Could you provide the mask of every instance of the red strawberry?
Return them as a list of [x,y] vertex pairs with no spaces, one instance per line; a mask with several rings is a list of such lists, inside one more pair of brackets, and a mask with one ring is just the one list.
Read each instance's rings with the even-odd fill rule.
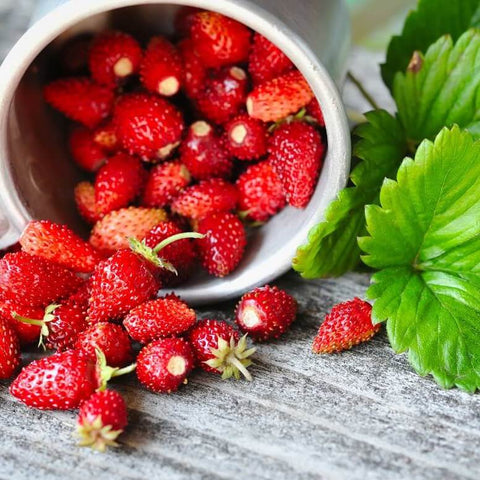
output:
[[242,297],[236,309],[236,322],[244,333],[248,333],[255,341],[263,341],[278,337],[284,333],[295,319],[297,308],[297,303],[295,299],[287,293],[274,286],[265,285],[267,286],[255,289]]
[[307,105],[314,97],[312,90],[303,76],[299,71],[292,71],[257,86],[248,96],[246,104],[249,115],[254,118],[259,119],[265,122],[276,122],[281,120],[288,116],[297,112],[303,107]]
[[234,164],[224,146],[221,138],[207,122],[203,121],[197,121],[191,125],[183,142],[180,148],[181,162],[184,163],[190,173],[195,179],[202,180],[214,177],[220,177],[224,178],[230,176]]
[[221,212],[211,214],[198,222],[198,232],[206,236],[198,240],[199,254],[205,269],[212,275],[219,277],[223,277],[229,274],[237,267],[243,256],[246,244],[246,236],[244,226],[237,216],[231,213]]
[[137,93],[123,95],[117,102],[114,112],[114,122],[117,134],[124,149],[133,155],[138,155],[145,160],[166,159],[180,143],[184,125],[182,116],[178,109],[164,99],[151,94]]
[[236,186],[224,180],[217,178],[200,182],[199,184],[188,187],[172,202],[171,208],[174,213],[193,219],[200,219],[212,213],[230,211],[235,209],[238,201],[238,192]]
[[273,79],[293,69],[294,65],[290,60],[280,49],[259,33],[255,33],[253,39],[253,43],[249,58],[249,64],[248,69],[254,84],[259,84]]
[[175,15],[174,23],[175,31],[178,35],[183,36],[188,36],[190,32],[191,25],[195,14],[201,12],[202,10],[198,8],[186,6],[183,6],[178,9]]
[[200,320],[191,330],[189,336],[189,340],[194,352],[198,365],[207,372],[216,373],[221,373],[223,379],[234,377],[239,380],[241,373],[248,381],[253,380],[247,369],[252,363],[249,357],[255,352],[256,348],[247,349],[246,335],[240,339],[237,331],[227,323],[215,320]]
[[115,126],[112,120],[110,119],[100,125],[93,133],[93,139],[94,143],[98,146],[105,152],[109,153],[113,153],[117,152],[120,148]]
[[93,224],[100,220],[102,216],[97,207],[95,200],[95,190],[93,185],[90,182],[84,181],[76,185],[74,192],[75,203],[80,214],[88,223]]
[[110,158],[105,165],[101,167],[97,174],[95,181],[95,193],[96,207],[103,215],[120,208],[127,207],[139,194],[142,188],[146,174],[141,161],[137,158],[124,153],[118,153]]
[[181,58],[175,47],[165,38],[160,36],[156,36],[151,39],[148,45],[141,67],[141,80],[144,87],[148,90],[164,96],[173,96],[179,91],[183,76],[183,67]]
[[137,376],[140,382],[146,387],[154,392],[163,393],[170,393],[175,391],[183,384],[187,383],[187,377],[194,366],[194,358],[192,349],[188,342],[181,338],[166,338],[154,342],[144,347],[140,352],[137,358]]
[[92,230],[90,238],[90,243],[102,253],[109,254],[124,248],[128,248],[129,245],[128,238],[135,238],[139,240],[143,239],[152,228],[158,223],[167,219],[165,211],[160,209],[153,209],[138,207],[130,207],[114,211],[108,214],[95,224]]
[[78,127],[73,129],[69,137],[69,146],[70,152],[75,163],[85,170],[91,172],[96,172],[106,160],[105,152],[97,145],[93,139],[93,135],[91,131],[83,127]]
[[62,71],[68,75],[73,75],[84,74],[88,72],[88,58],[90,46],[92,42],[92,35],[89,33],[84,33],[73,37],[66,41],[58,55]]
[[325,123],[322,110],[318,101],[315,97],[306,107],[306,111],[309,116],[313,118],[317,122],[320,127],[325,127]]
[[232,19],[224,16],[218,13],[205,11],[193,15],[190,21],[190,32],[196,52],[205,65],[214,68],[244,62],[248,59],[250,48],[250,41],[251,34],[247,27]]
[[372,325],[371,312],[372,308],[370,304],[358,298],[334,306],[320,327],[317,335],[314,340],[313,347],[313,352],[318,354],[340,352],[351,348],[356,345],[369,340],[380,330],[380,325]]
[[20,354],[20,347],[19,340],[16,333],[9,323],[2,318],[0,318],[0,379],[6,379],[11,377],[21,363]]
[[88,309],[88,303],[90,295],[89,288],[90,290],[90,281],[88,280],[76,291],[72,294],[66,299],[65,303],[69,303],[74,304],[82,308],[85,313]]
[[97,348],[105,355],[107,364],[113,367],[124,367],[131,363],[134,355],[130,340],[124,329],[119,325],[106,322],[101,322],[92,325],[79,334],[75,341],[74,348],[78,350],[82,350],[95,361]]
[[246,218],[258,222],[264,222],[284,208],[286,204],[286,200],[281,181],[271,164],[267,160],[258,164],[250,166],[238,179],[236,184],[239,194],[239,209]]
[[29,318],[42,318],[44,313],[44,307],[33,307],[25,306],[17,302],[11,301],[6,301],[4,302],[0,302],[0,319],[9,323],[17,335],[21,346],[26,346],[38,342],[40,335],[40,326],[27,324],[14,319],[13,314],[15,313],[21,316]]
[[92,272],[101,258],[92,246],[79,237],[65,225],[57,224],[47,220],[30,221],[23,233],[19,241],[24,251],[30,254],[50,260],[74,271],[87,273]]
[[80,437],[79,446],[89,447],[98,451],[103,452],[109,447],[114,447],[119,445],[115,441],[127,425],[127,410],[125,402],[123,398],[118,392],[111,390],[106,390],[95,393],[82,403],[77,418],[76,435]]
[[201,114],[207,119],[218,124],[223,124],[240,112],[241,108],[245,105],[247,93],[247,76],[244,70],[238,67],[225,67],[217,71],[213,72],[210,78],[206,80],[205,86],[196,98],[196,105]]
[[85,77],[59,79],[48,84],[44,89],[44,96],[46,101],[52,106],[70,119],[77,121],[89,128],[94,128],[104,119],[110,114],[113,105],[114,97],[113,93],[109,88],[97,84]]
[[19,252],[5,255],[0,261],[0,291],[5,299],[33,307],[44,306],[67,296],[80,287],[82,280],[73,273],[61,266],[48,260],[22,252]]
[[296,121],[291,123],[286,123],[277,128],[270,140],[269,151],[270,155],[269,160],[279,176],[286,194],[287,202],[292,206],[298,208],[306,208],[314,192],[320,172],[325,152],[325,146],[320,135],[314,127],[304,122]]
[[92,77],[97,83],[112,87],[129,76],[136,73],[139,69],[142,56],[142,51],[140,46],[136,40],[131,36],[125,33],[116,31],[102,33],[96,37],[90,49],[89,56],[89,65]]
[[184,188],[190,183],[191,179],[189,171],[182,163],[177,161],[173,162],[168,162],[157,165],[150,171],[144,190],[142,200],[142,205],[149,207],[163,207],[169,204],[180,192]]
[[136,341],[145,344],[158,339],[178,335],[183,333],[193,326],[196,320],[196,314],[187,304],[177,297],[172,296],[149,301],[133,309],[123,320],[123,324],[130,336]]
[[251,117],[245,114],[241,114],[231,120],[226,124],[224,138],[227,149],[231,155],[241,160],[257,160],[267,153],[267,140],[268,134],[266,125],[262,122]]
[[207,70],[198,57],[195,52],[193,43],[191,39],[188,38],[181,41],[178,45],[178,50],[181,57],[184,68],[184,75],[182,85],[187,96],[191,99],[195,99],[203,88],[207,77]]

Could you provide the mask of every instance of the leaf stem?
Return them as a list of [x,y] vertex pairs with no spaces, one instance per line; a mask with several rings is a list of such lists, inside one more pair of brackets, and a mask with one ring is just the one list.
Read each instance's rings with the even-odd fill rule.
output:
[[355,77],[351,71],[350,70],[347,74],[347,78],[354,84],[365,99],[375,110],[379,110],[380,108],[379,106],[374,99],[367,91],[362,83],[359,79]]

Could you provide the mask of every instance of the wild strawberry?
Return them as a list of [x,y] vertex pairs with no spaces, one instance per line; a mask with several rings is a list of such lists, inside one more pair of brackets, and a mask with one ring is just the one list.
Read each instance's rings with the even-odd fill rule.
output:
[[297,303],[295,299],[287,293],[274,286],[265,285],[267,286],[255,289],[242,297],[236,309],[236,322],[244,333],[248,333],[255,341],[263,341],[278,337],[284,333],[295,319],[297,308]]
[[48,305],[53,302],[66,297],[81,286],[82,280],[69,270],[49,260],[22,252],[19,252],[5,255],[0,261],[0,293],[3,293],[4,299],[32,307]]
[[245,105],[247,93],[247,76],[244,70],[238,67],[225,67],[217,71],[213,72],[210,78],[206,80],[206,84],[200,93],[196,96],[196,105],[201,114],[207,119],[218,124],[223,124],[240,112],[241,108]]
[[122,95],[114,108],[114,122],[117,134],[124,149],[133,155],[137,155],[146,160],[165,159],[173,152],[180,142],[184,126],[182,115],[177,108],[162,98],[152,94],[136,93]]
[[132,362],[134,355],[129,337],[125,330],[119,325],[107,322],[101,322],[92,325],[80,333],[75,340],[74,347],[75,349],[84,351],[93,361],[96,357],[96,349],[99,349],[105,356],[107,364],[113,367],[124,367],[128,365]]
[[143,239],[152,228],[161,221],[167,220],[167,216],[164,210],[160,209],[153,209],[138,207],[130,207],[111,212],[94,225],[89,242],[99,251],[106,254],[110,254],[116,251],[124,248],[128,248],[129,245],[128,238],[135,238],[139,240]]
[[184,75],[182,83],[182,86],[187,96],[191,99],[195,99],[203,88],[207,77],[207,70],[195,52],[193,43],[191,39],[187,38],[179,43],[177,47],[183,63],[184,71],[183,69]]
[[198,232],[206,236],[198,241],[198,246],[200,258],[205,269],[212,275],[219,277],[223,277],[229,274],[237,267],[243,256],[246,244],[246,236],[244,227],[241,221],[234,214],[225,212],[220,212],[211,214],[198,222]]
[[371,312],[372,308],[370,304],[358,298],[334,306],[321,325],[313,344],[313,352],[319,354],[339,352],[349,349],[356,345],[369,340],[372,337],[380,330],[380,325],[372,325]]
[[247,27],[232,19],[224,16],[218,13],[205,11],[194,14],[190,21],[190,33],[196,52],[202,61],[207,67],[214,68],[239,63],[245,62],[248,58],[250,47],[251,34]]
[[100,147],[103,151],[111,154],[117,152],[120,147],[118,137],[116,133],[116,129],[114,124],[112,120],[108,119],[95,129],[93,133],[93,140],[96,145]]
[[266,125],[262,122],[251,117],[245,114],[241,114],[228,122],[225,126],[225,131],[224,138],[227,149],[231,155],[241,160],[257,160],[262,157],[267,153],[267,140],[268,134]]
[[0,379],[6,379],[12,376],[20,364],[20,347],[19,340],[16,333],[9,323],[2,318],[0,318]]
[[152,92],[165,96],[173,96],[179,91],[183,76],[183,67],[181,58],[175,47],[165,38],[160,36],[156,36],[151,39],[148,45],[141,67],[141,82],[146,89]]
[[100,255],[93,247],[78,236],[69,228],[65,225],[57,224],[47,220],[30,221],[19,240],[24,251],[31,255],[35,255],[59,264],[71,270],[79,272],[88,273],[92,272],[97,264],[101,259]]
[[221,137],[216,133],[211,125],[204,121],[197,121],[190,126],[188,130],[187,135],[180,147],[180,160],[185,165],[192,176],[196,179],[203,180],[215,177],[225,178],[231,175],[233,163],[223,144]]
[[183,36],[188,36],[190,32],[191,25],[195,14],[201,12],[202,10],[198,8],[186,6],[183,6],[178,9],[175,15],[174,23],[175,31],[178,35]]
[[258,164],[250,166],[238,179],[236,184],[239,194],[239,209],[246,219],[258,222],[264,222],[284,208],[286,204],[286,199],[281,180],[272,166],[268,161],[263,161]]
[[44,313],[44,307],[29,307],[13,301],[5,301],[0,303],[0,319],[9,323],[17,335],[21,346],[26,346],[38,342],[40,335],[40,327],[36,325],[27,324],[19,321],[14,318],[15,313],[21,316],[29,318],[42,318]]
[[83,169],[89,172],[96,172],[106,160],[105,152],[94,142],[92,131],[83,127],[78,127],[73,129],[69,137],[69,149],[74,162]]
[[83,285],[66,299],[64,303],[74,304],[81,308],[86,313],[88,309],[88,303],[90,295],[90,279],[88,279]]
[[277,47],[271,42],[259,33],[255,33],[253,39],[253,43],[249,58],[249,62],[248,69],[251,77],[254,84],[260,84],[273,79],[293,69],[294,65],[286,55]]
[[196,313],[184,302],[179,297],[168,297],[155,299],[140,305],[130,311],[123,321],[123,324],[131,338],[141,343],[146,344],[158,339],[178,335],[183,333],[193,326],[196,320]]
[[289,205],[298,208],[305,208],[313,195],[321,169],[325,150],[325,146],[320,135],[314,127],[304,122],[296,121],[291,123],[286,123],[277,128],[270,139],[269,151],[270,155],[269,160],[279,176],[281,180]]
[[255,348],[247,349],[246,335],[240,339],[237,331],[227,323],[215,320],[200,320],[191,330],[189,336],[189,340],[194,352],[198,365],[207,372],[222,374],[222,379],[227,379],[233,377],[239,379],[241,373],[248,381],[253,380],[247,369],[253,362],[248,358],[255,352]]
[[115,87],[118,83],[139,70],[142,57],[142,51],[140,46],[136,40],[131,36],[125,33],[117,31],[113,31],[100,34],[94,40],[91,46],[89,54],[89,65],[92,77],[97,83],[111,87]]
[[105,390],[92,394],[80,407],[77,419],[76,436],[80,437],[79,446],[89,447],[100,452],[104,452],[109,447],[114,447],[119,445],[115,441],[127,425],[127,410],[125,402],[123,398],[118,392],[111,390]]
[[149,207],[163,207],[167,205],[190,183],[191,179],[189,171],[182,163],[177,161],[173,162],[168,162],[157,165],[151,169],[144,190],[142,198],[142,205]]
[[246,102],[248,113],[251,117],[267,122],[276,122],[281,120],[289,115],[297,112],[303,107],[307,105],[314,97],[312,90],[303,76],[299,71],[293,71],[282,75],[255,87],[253,91],[249,94]]
[[146,176],[146,172],[143,167],[141,160],[124,153],[118,153],[114,156],[109,158],[106,164],[99,169],[95,181],[95,193],[96,207],[100,213],[104,215],[118,209],[128,206],[139,194],[141,190]]
[[224,212],[233,210],[236,208],[238,200],[238,192],[236,186],[224,180],[218,178],[214,178],[210,180],[205,180],[196,185],[188,187],[172,202],[171,208],[174,213],[193,219],[200,219],[214,212]]
[[44,89],[44,98],[51,106],[58,110],[71,120],[77,121],[89,128],[94,128],[104,119],[110,114],[114,100],[114,94],[109,88],[97,84],[85,77],[59,79],[48,84]]
[[74,190],[75,203],[80,214],[89,224],[93,224],[100,220],[102,216],[97,207],[95,200],[95,190],[93,185],[89,181],[84,181],[77,184]]
[[144,386],[153,391],[159,393],[170,393],[176,391],[183,384],[187,384],[187,377],[194,366],[194,357],[192,349],[189,343],[181,338],[167,338],[155,341],[144,347],[140,352],[137,358],[137,376],[139,380]]
[[315,97],[306,107],[306,111],[308,115],[314,119],[318,124],[321,127],[325,127],[325,123],[322,110],[318,101]]
[[89,33],[84,33],[73,37],[66,41],[62,47],[58,56],[62,71],[67,75],[71,75],[88,74],[88,57],[90,48],[92,41],[92,35]]

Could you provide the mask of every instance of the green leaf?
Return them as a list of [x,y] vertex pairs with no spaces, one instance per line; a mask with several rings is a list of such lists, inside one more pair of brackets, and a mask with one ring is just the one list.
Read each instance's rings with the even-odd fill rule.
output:
[[387,176],[394,176],[397,169],[407,152],[407,145],[404,131],[398,120],[385,111],[377,111],[366,114],[368,123],[359,126],[355,133],[360,139],[355,148],[355,155],[362,160],[351,173],[351,180],[355,186],[342,190],[326,211],[325,220],[311,230],[307,244],[299,248],[292,267],[306,278],[339,276],[356,267],[360,261],[360,250],[357,244],[357,236],[366,234],[364,208],[366,204],[378,202],[378,197],[383,180]]
[[425,52],[428,47],[443,35],[450,34],[455,42],[468,28],[480,26],[480,0],[420,0],[416,11],[412,11],[407,18],[401,35],[393,37],[388,48],[386,62],[382,67],[382,76],[387,86],[391,89],[395,75],[399,71],[405,71],[415,51]]
[[461,36],[454,46],[450,36],[443,37],[429,48],[425,56],[416,52],[406,74],[398,73],[394,83],[394,96],[397,103],[399,118],[406,129],[408,138],[416,145],[426,138],[433,140],[443,127],[451,127],[456,124],[471,131],[477,138],[480,130],[480,31],[473,29]]
[[414,160],[406,158],[398,171],[397,181],[386,180],[380,194],[381,206],[369,206],[366,211],[367,227],[370,236],[359,239],[360,248],[367,254],[362,258],[366,264],[380,271],[373,276],[368,296],[375,300],[373,315],[375,323],[387,321],[387,330],[392,347],[398,352],[408,351],[408,358],[417,372],[422,375],[432,374],[437,382],[444,388],[456,386],[473,393],[480,385],[480,142],[475,142],[470,134],[456,126],[452,130],[444,129],[433,143],[427,140],[420,145]]

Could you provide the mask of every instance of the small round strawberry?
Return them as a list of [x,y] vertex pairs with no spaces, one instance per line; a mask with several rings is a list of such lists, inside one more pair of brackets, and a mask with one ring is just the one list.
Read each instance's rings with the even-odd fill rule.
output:
[[108,117],[112,110],[114,99],[114,94],[109,88],[97,84],[85,77],[79,77],[77,78],[68,78],[56,80],[48,84],[44,89],[44,98],[49,104],[70,119],[81,123],[89,128],[94,128],[103,120]]
[[198,222],[197,232],[206,236],[198,240],[198,249],[202,264],[209,274],[219,277],[223,277],[235,270],[242,258],[245,250],[246,242],[246,236],[244,227],[241,221],[234,214],[226,212],[220,212],[211,214]]
[[215,68],[247,61],[249,55],[251,39],[251,35],[249,29],[240,23],[232,19],[215,12],[207,11],[195,13],[189,21],[190,25],[190,33],[196,52],[206,67]]
[[380,329],[380,324],[373,325],[371,317],[372,308],[370,304],[358,298],[334,306],[321,325],[313,343],[313,352],[319,354],[339,352],[350,349],[356,345],[367,341],[375,335]]
[[2,318],[0,318],[0,380],[10,378],[14,373],[21,363],[20,352],[20,345],[19,340],[15,331],[9,323]]
[[296,300],[286,292],[274,286],[266,286],[255,289],[242,297],[236,309],[236,322],[244,333],[248,333],[255,341],[264,341],[278,337],[287,331],[296,316],[297,306]]
[[241,114],[229,121],[225,126],[225,131],[224,138],[226,147],[230,154],[238,159],[250,161],[259,159],[267,153],[267,143],[268,133],[266,125],[262,122],[251,117],[245,114]]
[[187,96],[191,99],[195,99],[204,87],[207,77],[207,70],[195,52],[193,43],[190,38],[186,38],[179,43],[177,47],[182,60],[184,69],[183,70],[184,76],[182,80],[182,86]]
[[247,349],[246,335],[240,339],[237,331],[227,323],[215,320],[208,319],[199,321],[191,330],[189,336],[189,340],[194,352],[198,365],[207,372],[213,373],[222,374],[222,379],[233,378],[239,379],[241,373],[248,381],[253,380],[247,369],[252,363],[249,357],[255,352],[255,348]]
[[111,87],[115,87],[119,82],[136,73],[139,69],[142,56],[142,51],[140,46],[136,40],[131,36],[125,33],[117,31],[103,32],[95,38],[91,46],[89,53],[89,65],[92,77],[97,83]]
[[179,145],[184,127],[183,117],[178,109],[166,100],[152,94],[138,93],[124,94],[115,105],[114,114],[114,124],[120,141],[123,147],[128,153],[139,156],[146,160],[166,159],[175,149]]
[[74,341],[74,348],[83,351],[94,361],[96,357],[96,349],[99,349],[105,356],[107,364],[113,367],[124,367],[130,364],[133,360],[134,354],[128,334],[121,326],[113,323],[105,322],[101,322],[92,325],[82,331]]
[[83,169],[89,172],[95,172],[106,162],[106,156],[104,151],[94,142],[92,131],[83,127],[76,127],[70,134],[68,142],[69,142],[69,149],[74,162]]
[[111,390],[104,390],[93,394],[87,400],[82,403],[77,417],[76,436],[80,437],[79,446],[89,447],[100,452],[106,451],[107,447],[114,447],[119,445],[115,441],[123,431],[127,425],[127,410],[125,402],[123,398],[118,392]]
[[165,38],[157,35],[150,40],[141,66],[141,82],[146,89],[152,92],[169,97],[174,95],[179,91],[183,77],[183,67],[181,58],[175,47]]
[[57,224],[47,220],[42,220],[38,221],[30,221],[23,232],[19,241],[24,251],[31,255],[35,255],[57,263],[67,268],[78,272],[89,273],[93,271],[95,267],[101,259],[99,253],[88,243],[83,240],[65,225]]
[[245,104],[246,100],[248,79],[244,70],[238,67],[225,67],[217,71],[213,72],[207,80],[203,89],[196,97],[196,105],[201,114],[207,119],[217,124],[223,124],[239,113],[241,109]]
[[183,384],[187,383],[187,377],[194,366],[194,356],[190,344],[182,338],[167,338],[155,341],[144,347],[140,352],[137,358],[137,376],[140,382],[147,388],[158,393],[170,393],[176,391]]
[[115,126],[112,119],[108,119],[95,129],[92,136],[93,142],[105,152],[112,154],[117,152],[120,147],[118,138]]
[[322,110],[318,101],[315,97],[306,107],[306,113],[316,121],[320,127],[325,127],[325,123]]
[[138,306],[130,311],[123,321],[123,324],[131,338],[143,344],[146,344],[154,340],[182,334],[195,324],[196,318],[195,312],[184,302],[176,296],[169,296],[152,300]]
[[224,146],[222,139],[215,131],[211,125],[204,121],[197,121],[189,127],[186,137],[182,143],[180,148],[181,162],[185,165],[192,176],[198,180],[203,180],[215,177],[225,178],[230,176],[234,164]]
[[286,199],[281,180],[272,166],[268,161],[263,161],[258,164],[250,166],[238,179],[236,184],[239,194],[239,209],[242,215],[249,220],[257,222],[264,222],[284,208],[286,204]]
[[172,202],[171,206],[172,212],[193,219],[201,219],[214,212],[222,212],[231,211],[236,208],[238,201],[238,192],[236,186],[222,179],[216,178],[209,180],[205,180],[196,185],[188,187]]
[[44,314],[44,307],[30,307],[14,301],[4,301],[0,303],[0,320],[7,321],[16,333],[22,347],[37,343],[40,336],[40,326],[36,325],[27,324],[17,320],[14,317],[15,314],[28,318],[42,318]]
[[95,200],[95,190],[93,184],[87,181],[83,181],[76,185],[74,191],[74,197],[78,212],[87,223],[93,224],[100,220],[102,216],[97,207]]

